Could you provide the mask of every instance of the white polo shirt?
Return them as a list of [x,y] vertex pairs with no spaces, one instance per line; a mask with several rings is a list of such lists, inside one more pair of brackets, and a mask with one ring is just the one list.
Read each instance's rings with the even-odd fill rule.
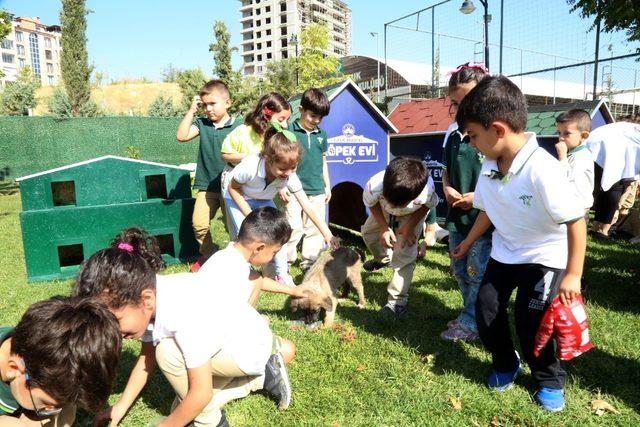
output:
[[474,207],[485,211],[495,228],[492,237],[492,246],[491,257],[500,262],[508,264],[534,263],[553,268],[566,269],[568,250],[566,223],[583,217],[584,213],[582,206],[571,186],[567,177],[559,162],[542,148],[538,144],[534,133],[525,133],[527,141],[517,154],[506,176],[500,177],[496,160],[485,159],[480,174],[474,195]]
[[363,192],[363,201],[366,206],[370,208],[380,202],[382,209],[390,215],[399,216],[403,216],[411,214],[419,209],[423,206],[434,208],[438,203],[438,197],[436,193],[433,181],[430,175],[425,186],[417,198],[413,200],[405,207],[395,207],[383,198],[383,181],[385,172],[384,170],[371,177],[367,183]]
[[594,173],[594,162],[590,153],[585,144],[581,144],[569,152],[566,160],[561,161],[560,163],[574,189],[575,193],[581,202],[583,209],[588,209],[593,205]]
[[250,265],[235,247],[235,242],[230,242],[226,248],[215,253],[205,262],[196,274],[201,275],[208,284],[213,287],[230,299],[241,302],[247,302],[252,292],[253,287],[249,279],[251,271]]
[[[302,191],[302,185],[298,177],[295,173],[291,174],[287,180],[276,178],[267,185],[266,180],[266,175],[265,160],[258,155],[248,155],[233,169],[232,178],[238,183],[242,185],[242,191],[245,199],[268,200],[273,199],[280,190],[286,187],[290,192],[294,193],[298,191]],[[228,197],[228,189],[225,189],[225,196]]]
[[197,274],[187,273],[156,276],[156,310],[155,317],[142,340],[157,345],[163,338],[173,338],[181,350],[187,368],[193,368],[203,365],[222,349],[230,355],[244,373],[248,375],[261,375],[271,353],[273,337],[268,325],[255,309],[245,302],[241,303],[224,296]]

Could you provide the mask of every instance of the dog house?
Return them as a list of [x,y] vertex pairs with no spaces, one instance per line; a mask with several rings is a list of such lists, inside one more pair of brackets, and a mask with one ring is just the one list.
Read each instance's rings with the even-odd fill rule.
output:
[[106,156],[18,178],[23,208],[20,217],[28,281],[36,281],[68,278],[74,275],[82,261],[100,249],[107,247],[112,238],[122,229],[133,226],[141,227],[158,239],[164,259],[168,264],[196,259],[199,250],[190,224],[195,200],[191,196],[189,171],[175,166],[112,156]]
[[[329,204],[329,222],[358,231],[368,216],[362,198],[363,189],[370,177],[385,168],[389,161],[389,132],[397,132],[396,128],[351,79],[321,89],[328,97],[331,105],[329,114],[319,126],[327,132],[328,142],[327,160],[332,188],[332,198]],[[301,94],[290,99],[293,114],[290,121],[300,118],[299,109]]]

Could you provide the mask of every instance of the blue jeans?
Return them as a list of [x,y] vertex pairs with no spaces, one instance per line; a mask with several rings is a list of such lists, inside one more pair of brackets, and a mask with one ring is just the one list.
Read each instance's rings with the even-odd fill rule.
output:
[[[457,319],[459,322],[473,331],[477,331],[475,308],[477,297],[479,287],[482,281],[491,252],[491,236],[482,236],[470,248],[466,256],[457,260],[451,259],[451,268],[455,278],[459,285],[463,300],[463,308]],[[449,247],[451,251],[461,243],[466,236],[466,234],[450,231],[449,238]]]
[[[245,216],[232,198],[224,198],[225,206],[227,210],[227,217],[230,219],[228,224],[230,237],[231,240],[237,240],[238,233],[241,225],[245,218]],[[285,244],[275,255],[272,262],[275,270],[275,274],[285,280],[289,279],[287,257],[287,245]],[[273,200],[246,199],[247,204],[248,203],[252,210],[267,206],[276,208]]]

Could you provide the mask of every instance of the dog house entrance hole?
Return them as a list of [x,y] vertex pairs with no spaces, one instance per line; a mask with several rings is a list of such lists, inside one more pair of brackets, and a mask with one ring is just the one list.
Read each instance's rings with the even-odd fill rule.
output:
[[59,263],[60,267],[64,267],[75,266],[80,265],[84,259],[83,246],[82,244],[72,244],[68,245],[58,246],[58,253]]
[[61,206],[76,205],[75,181],[61,181],[59,182],[51,182],[52,195],[53,201],[53,206]]
[[167,197],[166,179],[165,175],[160,174],[158,175],[149,175],[145,176],[145,183],[147,195],[147,199],[166,199]]
[[155,236],[158,242],[160,248],[161,254],[170,256],[175,258],[174,241],[172,234],[165,234],[161,235],[157,235]]

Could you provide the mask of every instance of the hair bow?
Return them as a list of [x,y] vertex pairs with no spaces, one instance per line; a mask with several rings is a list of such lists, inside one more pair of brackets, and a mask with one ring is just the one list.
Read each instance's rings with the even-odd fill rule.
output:
[[262,113],[263,113],[265,117],[270,118],[275,113],[270,108],[265,106],[264,108],[263,106]]
[[289,140],[293,142],[294,142],[298,141],[295,135],[292,131],[283,128],[280,123],[274,120],[270,121],[271,126],[279,133],[281,133]]
[[118,244],[117,248],[125,251],[129,253],[132,253],[134,249],[134,247],[130,244],[122,242]]
[[489,70],[486,68],[484,64],[480,63],[469,62],[467,63],[459,65],[456,69],[455,69],[447,73],[447,76],[451,76],[456,74],[460,72],[461,70],[466,69],[476,69],[488,74]]

